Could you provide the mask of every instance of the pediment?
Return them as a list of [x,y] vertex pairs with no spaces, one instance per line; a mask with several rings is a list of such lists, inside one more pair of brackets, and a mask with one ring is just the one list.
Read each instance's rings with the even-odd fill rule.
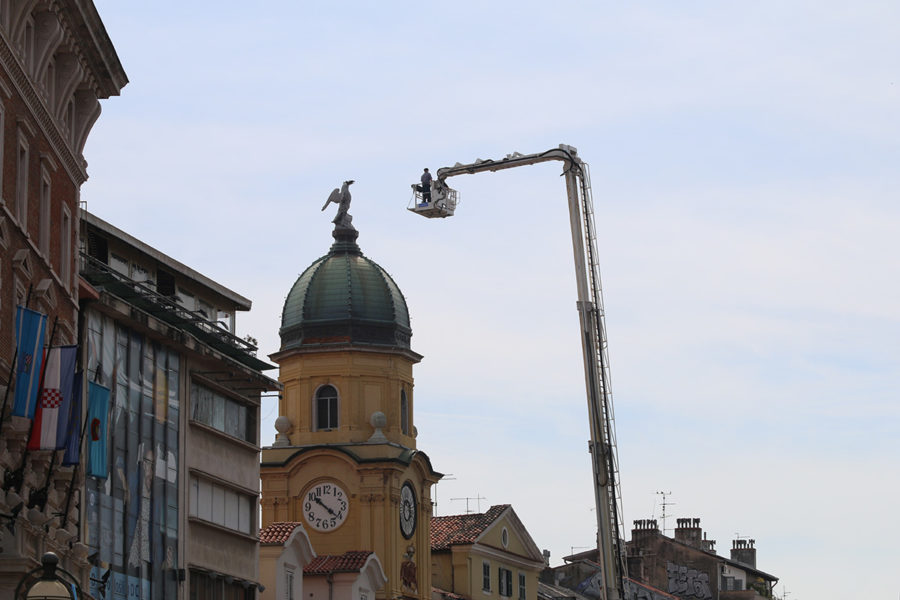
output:
[[540,550],[510,505],[503,513],[485,528],[475,541],[475,544],[486,546],[543,563],[544,558]]
[[34,289],[34,297],[37,301],[42,303],[48,312],[56,306],[57,301],[53,281],[48,278],[43,278]]
[[13,265],[14,271],[18,273],[23,278],[27,280],[31,279],[33,275],[31,260],[29,251],[23,248],[17,251],[13,258]]

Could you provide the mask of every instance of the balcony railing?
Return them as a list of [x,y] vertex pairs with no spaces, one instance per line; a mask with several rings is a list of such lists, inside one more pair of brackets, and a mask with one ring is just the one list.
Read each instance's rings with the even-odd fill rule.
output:
[[259,371],[271,369],[275,367],[255,357],[256,346],[234,335],[202,313],[189,310],[183,306],[173,297],[161,294],[144,282],[138,282],[120,273],[94,257],[81,252],[81,276],[95,287],[102,289],[162,321],[185,331],[211,347],[247,366]]

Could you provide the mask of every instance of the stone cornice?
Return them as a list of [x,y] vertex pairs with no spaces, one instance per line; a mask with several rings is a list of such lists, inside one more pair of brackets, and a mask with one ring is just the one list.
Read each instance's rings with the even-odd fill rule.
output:
[[64,26],[79,41],[75,44],[80,59],[89,66],[92,75],[91,82],[99,99],[119,94],[121,89],[129,82],[102,21],[92,0],[62,1],[54,0],[53,9],[60,16]]
[[87,178],[86,166],[83,157],[75,155],[59,129],[54,119],[48,110],[43,100],[36,90],[30,77],[26,74],[13,50],[4,32],[0,32],[0,63],[9,75],[16,90],[22,97],[47,140],[61,161],[66,171],[79,188]]

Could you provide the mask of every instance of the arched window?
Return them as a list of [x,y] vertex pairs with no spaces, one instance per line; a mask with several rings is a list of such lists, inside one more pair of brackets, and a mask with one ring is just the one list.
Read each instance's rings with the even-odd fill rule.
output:
[[401,389],[400,400],[400,414],[401,432],[405,435],[409,435],[409,410],[408,399],[405,390]]
[[338,428],[338,394],[336,388],[331,385],[326,385],[319,388],[316,393],[314,407],[314,421],[316,430],[326,430]]

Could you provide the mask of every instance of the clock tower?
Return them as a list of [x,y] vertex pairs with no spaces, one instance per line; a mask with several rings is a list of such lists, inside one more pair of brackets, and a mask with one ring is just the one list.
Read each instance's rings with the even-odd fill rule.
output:
[[270,356],[279,366],[279,379],[284,389],[275,426],[278,433],[274,445],[262,449],[261,466],[262,494],[262,527],[285,521],[302,523],[317,554],[339,555],[349,551],[375,552],[389,580],[375,596],[380,599],[411,598],[431,600],[430,549],[431,486],[442,477],[432,467],[428,456],[416,448],[412,367],[423,358],[410,348],[411,329],[405,297],[387,272],[363,254],[356,242],[358,235],[341,203],[329,253],[310,264],[295,282],[286,299],[282,316],[280,351]]

